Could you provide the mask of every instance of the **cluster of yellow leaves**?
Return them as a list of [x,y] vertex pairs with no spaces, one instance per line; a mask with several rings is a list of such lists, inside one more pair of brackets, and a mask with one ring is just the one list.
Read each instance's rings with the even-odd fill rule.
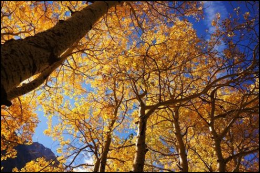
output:
[[13,148],[14,147],[19,144],[21,144],[25,143],[30,144],[32,141],[32,135],[34,134],[34,130],[37,125],[38,121],[38,118],[36,113],[34,113],[35,109],[35,101],[31,100],[30,96],[26,96],[19,99],[17,99],[13,100],[13,105],[8,109],[4,108],[6,107],[1,107],[1,160],[5,160],[10,157],[15,157],[16,153]]
[[121,141],[122,142],[116,135],[115,138],[114,143],[113,141],[111,148],[116,148],[109,152],[109,158],[112,158],[108,160],[108,166],[106,171],[109,172],[127,172],[130,170],[132,170],[133,163],[135,151],[135,145],[132,145],[135,143],[136,137],[135,137],[131,139],[127,139],[123,142],[123,146],[122,144],[120,145]]
[[[159,102],[158,95],[163,95],[164,100],[171,97],[180,98],[199,92],[207,86],[209,76],[212,80],[216,79],[218,68],[224,64],[218,56],[213,51],[206,55],[202,55],[197,44],[201,41],[197,38],[196,33],[189,22],[185,21],[176,20],[172,27],[155,27],[151,30],[143,33],[141,37],[130,43],[125,39],[121,40],[118,45],[116,41],[120,39],[114,32],[113,28],[110,28],[110,37],[106,36],[106,33],[98,33],[94,31],[89,33],[90,40],[82,40],[87,43],[80,47],[86,50],[88,59],[83,58],[75,54],[74,58],[68,60],[70,68],[65,67],[62,71],[63,75],[73,80],[64,81],[63,77],[56,79],[74,85],[73,90],[67,85],[62,85],[66,95],[77,99],[78,103],[75,103],[75,109],[68,101],[63,104],[60,100],[56,100],[59,106],[62,105],[62,110],[57,111],[62,119],[60,124],[55,126],[51,132],[51,125],[46,133],[59,140],[64,146],[68,145],[62,137],[62,131],[68,128],[71,135],[86,143],[90,141],[102,141],[109,129],[108,123],[113,119],[113,106],[111,106],[113,95],[109,92],[114,91],[113,84],[114,80],[121,81],[117,83],[117,90],[119,93],[124,91],[124,96],[130,99],[135,98],[135,93],[133,85],[137,87],[137,90],[145,89],[149,93],[145,104],[152,105]],[[213,142],[208,134],[209,132],[204,121],[196,116],[196,113],[184,108],[180,108],[180,115],[181,129],[188,129],[185,139],[189,142],[187,144],[191,149],[188,158],[192,166],[189,170],[196,171],[200,171],[202,167],[207,171],[209,164],[212,170],[217,170],[217,163],[213,147]],[[160,138],[162,136],[174,139],[173,133],[174,129],[170,121],[165,121],[165,117],[169,116],[168,112],[163,112],[156,116],[152,117],[147,133],[147,143],[154,149],[163,153],[171,153],[175,146],[174,141],[170,142],[166,145]],[[113,158],[108,161],[108,170],[113,171],[126,171],[131,169],[134,153],[133,147],[121,151],[113,150],[109,151],[109,157]],[[169,169],[178,170],[177,157],[162,157],[162,155],[157,153],[148,152],[147,157],[147,161],[153,163],[154,160]],[[73,71],[77,68],[78,72],[91,72],[90,81],[92,91],[87,91],[80,83],[86,79],[85,76]],[[209,104],[204,104],[199,110],[206,120],[210,120],[207,116],[211,108]],[[218,132],[222,130],[226,124],[219,120],[218,124],[224,124],[217,128]],[[132,111],[131,118],[137,117],[137,111]],[[44,109],[58,109],[48,105]],[[117,33],[122,32],[127,37],[132,37],[122,30]],[[173,92],[173,96],[169,96],[169,88]],[[130,122],[130,127],[135,128],[136,125]],[[218,108],[218,114],[224,111]],[[131,23],[125,19],[126,23],[122,26],[127,26],[127,22]],[[197,99],[198,104],[201,104],[201,100]],[[106,25],[98,24],[103,27],[106,28]],[[85,94],[79,98],[78,94]],[[151,170],[149,166],[144,169]],[[140,78],[145,71],[145,76]],[[93,155],[93,161],[97,157]],[[219,20],[220,16],[215,16]],[[223,100],[227,101],[223,95]],[[194,135],[199,135],[195,139]],[[60,152],[65,150],[60,148]],[[232,109],[228,107],[224,109]],[[99,148],[99,152],[103,149]],[[159,72],[161,81],[159,79]],[[92,128],[88,126],[91,124]],[[84,128],[85,133],[82,132]]]
[[14,38],[17,36],[23,38],[34,35],[39,32],[41,32],[54,26],[59,20],[68,18],[70,16],[68,13],[69,11],[68,6],[73,9],[75,9],[71,7],[78,7],[79,10],[85,7],[87,4],[83,2],[60,2],[56,1],[50,2],[43,2],[35,1],[37,2],[29,1],[20,1],[16,2],[8,1],[1,2],[2,9],[1,7],[1,13],[3,17],[1,17],[1,29],[1,42]]
[[[203,42],[198,37],[190,22],[176,18],[182,14],[188,16],[192,15],[196,17],[202,14],[202,4],[198,2],[172,2],[168,4],[151,2],[144,3],[133,2],[135,13],[134,17],[131,5],[118,6],[104,18],[94,25],[92,30],[80,41],[75,53],[60,67],[51,75],[37,98],[49,120],[45,134],[60,142],[60,148],[56,151],[67,157],[82,145],[88,145],[87,149],[92,155],[94,161],[102,155],[105,143],[104,139],[110,135],[113,139],[108,154],[107,171],[128,171],[132,169],[135,150],[134,144],[136,137],[124,141],[119,138],[118,132],[129,133],[123,130],[136,130],[138,117],[138,104],[137,95],[146,91],[146,95],[142,98],[146,105],[153,105],[166,100],[183,98],[201,91],[206,87],[210,80],[214,80],[223,72],[219,69],[224,68],[226,61],[214,51],[204,52]],[[5,1],[2,8],[3,20],[3,30],[2,42],[17,36],[23,38],[45,30],[55,25],[58,20],[68,18],[68,6],[72,9],[79,10],[86,6],[85,2],[74,1],[33,2],[9,2]],[[203,102],[199,99],[195,99],[191,105],[180,107],[179,112],[179,123],[187,149],[190,171],[198,171],[211,169],[216,171],[217,163],[212,140],[206,121],[210,122],[211,105]],[[147,145],[151,148],[146,155],[146,171],[159,170],[150,167],[153,165],[163,165],[165,169],[179,170],[178,159],[178,146],[175,134],[177,128],[172,124],[176,118],[163,106],[150,117],[147,126]],[[3,119],[1,119],[1,150],[8,150],[7,154],[1,158],[14,157],[13,146],[9,141],[14,141],[18,143],[31,140],[31,135],[37,123],[36,115],[32,113],[30,105],[27,98],[21,105],[16,100],[13,107],[8,110],[2,110]],[[248,130],[251,134],[258,126],[251,121],[258,119],[244,114],[243,120],[245,124],[236,124],[232,130],[235,136],[226,136],[226,140],[222,144],[223,154],[226,158],[231,151],[227,141],[235,137],[234,147],[241,141],[243,132],[249,125],[253,128]],[[221,114],[228,110],[236,109],[235,105],[239,105],[242,95],[230,89],[226,89],[217,94],[220,100],[218,104],[224,108],[217,107],[215,114]],[[61,166],[51,168],[52,163],[41,158],[30,162],[20,172],[33,172],[42,171],[47,172],[64,171]],[[217,38],[223,33],[220,29],[220,14],[216,14],[216,18],[212,21],[212,25],[216,27],[216,32],[212,34],[208,50],[221,43]],[[235,36],[231,19],[226,19],[221,27],[225,28],[226,36],[230,39]],[[230,115],[225,119],[216,120],[216,131],[221,132],[227,125],[227,121],[235,115]],[[228,59],[234,57],[234,44],[229,43],[229,47],[222,52]],[[58,117],[59,122],[54,125],[52,121],[52,117]],[[177,14],[171,4],[181,7]],[[248,23],[250,15],[248,12],[244,14],[244,18]],[[251,139],[242,141],[245,146],[249,143]],[[75,140],[65,139],[64,134],[69,136]],[[233,165],[229,164],[227,168],[231,170]],[[174,109],[176,105],[171,105],[169,109]],[[192,7],[188,10],[184,10],[187,6]],[[236,52],[238,59],[242,57]],[[118,105],[121,99],[122,103]],[[16,135],[17,131],[21,132]]]
[[13,169],[12,172],[64,172],[64,167],[63,169],[62,163],[57,164],[55,161],[47,161],[43,158],[42,157],[40,158],[35,159],[37,160],[33,160],[27,163],[26,164],[21,170],[19,170],[16,168]]

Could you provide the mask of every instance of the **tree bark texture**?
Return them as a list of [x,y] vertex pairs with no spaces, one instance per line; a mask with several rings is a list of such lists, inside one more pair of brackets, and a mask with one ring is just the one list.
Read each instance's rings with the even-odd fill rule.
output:
[[106,163],[107,161],[107,157],[109,150],[109,149],[111,142],[111,133],[110,131],[106,138],[104,149],[101,157],[101,162],[99,172],[105,172]]
[[146,129],[147,119],[148,119],[146,115],[145,114],[145,107],[143,106],[141,106],[139,110],[139,116],[138,131],[136,145],[136,150],[134,162],[133,168],[133,172],[143,172],[145,160],[145,155],[147,151],[147,146],[145,142],[146,134]]
[[100,165],[100,159],[98,157],[97,160],[95,163],[93,172],[98,172]]
[[[113,133],[112,129],[116,121],[116,119],[113,119],[110,124],[109,129],[109,131],[106,137],[105,143],[103,151],[101,158],[101,163],[100,167],[99,172],[105,172],[106,162],[107,164],[107,158],[109,151],[110,146],[112,139],[112,133]],[[115,110],[114,114],[116,117],[118,110],[118,105],[117,108]]]
[[[1,52],[1,105],[3,100],[8,100],[8,93],[13,90],[23,81],[38,73],[41,73],[42,71],[56,62],[61,54],[69,48],[78,40],[84,37],[88,31],[92,29],[92,25],[96,23],[101,17],[105,15],[110,8],[120,3],[117,1],[109,1],[105,2],[104,1],[100,2],[96,2],[80,11],[67,20],[58,22],[54,27],[33,36],[28,37],[24,39],[18,40],[11,40],[2,45]],[[6,98],[3,98],[5,94],[6,93]]]
[[214,146],[218,161],[217,159],[217,166],[218,172],[226,172],[225,168],[226,166],[226,164],[221,151],[221,144],[220,140],[215,140],[215,146]]
[[183,137],[181,131],[181,129],[179,125],[179,117],[178,110],[177,108],[174,112],[174,120],[173,122],[175,130],[175,135],[177,139],[178,143],[177,145],[178,147],[178,151],[180,164],[181,168],[181,172],[188,172],[188,165],[187,156],[185,148],[185,143],[184,145]]

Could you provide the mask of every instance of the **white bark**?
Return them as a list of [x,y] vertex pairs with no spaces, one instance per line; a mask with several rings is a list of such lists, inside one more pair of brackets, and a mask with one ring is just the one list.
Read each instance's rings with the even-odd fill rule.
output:
[[137,137],[136,146],[136,150],[133,167],[133,172],[143,172],[143,171],[145,160],[146,149],[147,149],[145,140],[146,138],[146,125],[148,117],[145,113],[145,107],[144,105],[140,105],[139,114],[138,130]]

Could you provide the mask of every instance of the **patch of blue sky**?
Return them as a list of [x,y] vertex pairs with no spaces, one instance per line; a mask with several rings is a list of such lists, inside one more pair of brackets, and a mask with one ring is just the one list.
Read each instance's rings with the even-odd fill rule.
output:
[[[212,22],[215,18],[216,20],[216,14],[219,13],[220,15],[220,20],[218,21],[222,22],[222,20],[228,17],[228,12],[226,7],[224,4],[224,2],[218,1],[205,1],[204,4],[204,10],[205,16],[204,23],[206,26],[209,32],[210,33],[206,35],[206,39],[209,40],[210,38],[210,34],[214,32],[215,32],[216,29],[215,26],[212,26]],[[217,45],[213,48],[219,52],[222,52],[226,47],[222,41],[220,45]]]
[[[240,2],[231,2],[233,3],[228,2],[212,1],[206,1],[208,2],[204,2],[204,10],[205,20],[203,20],[203,25],[201,25],[201,22],[192,22],[194,27],[199,35],[202,34],[208,41],[210,38],[210,34],[214,32],[215,32],[215,27],[210,23],[216,18],[216,14],[219,13],[220,15],[220,22],[221,22],[226,19],[231,15],[235,16],[237,15],[234,9],[239,7],[241,14],[240,12],[240,17],[242,20],[244,12],[248,12],[248,10],[245,4]],[[227,74],[231,74],[234,73],[234,69],[238,68],[243,69],[243,66],[246,67],[248,66],[248,63],[252,62],[249,56],[249,61],[243,63],[238,66],[234,66],[234,58],[236,57],[233,57],[228,60],[226,64],[228,68],[228,66],[232,66],[232,68],[223,72],[218,74],[217,77],[221,77]],[[249,41],[250,40],[243,39],[245,40],[241,40],[235,33],[235,37],[233,37],[229,39],[234,41],[232,42],[237,42],[236,46],[242,51],[248,49],[246,50],[250,50],[247,48],[253,49],[253,48],[256,44],[252,43],[251,45]],[[222,56],[225,57],[223,50],[227,48],[229,46],[222,41],[221,40],[221,44],[214,47],[215,50],[218,51],[218,56]],[[209,31],[205,36],[205,29],[201,30],[200,28],[205,28]],[[257,28],[256,26],[256,32],[259,33],[259,27]],[[245,33],[248,35],[251,33]]]
[[[42,111],[36,111],[36,115],[37,114],[40,121],[37,126],[35,130],[35,132],[32,139],[34,143],[35,142],[38,142],[42,144],[46,147],[52,150],[53,154],[54,152],[57,157],[58,153],[55,151],[57,150],[59,146],[59,142],[55,141],[50,137],[44,134],[43,135],[43,131],[47,129],[48,127],[47,122],[48,120],[46,116],[44,116],[44,112]],[[59,120],[55,117],[54,118],[53,116],[52,121],[55,125],[58,121]]]
[[[37,126],[35,130],[35,132],[33,136],[33,142],[38,142],[42,144],[46,147],[50,148],[56,155],[59,155],[56,151],[59,146],[59,142],[57,141],[55,141],[50,137],[47,136],[42,132],[48,128],[47,121],[48,123],[48,120],[46,116],[45,116],[43,111],[39,110],[42,109],[41,106],[38,106],[38,111],[36,111],[37,114],[40,121]],[[62,109],[62,106],[65,104],[65,100],[67,100],[70,102],[71,108],[72,110],[75,106],[75,97],[74,98],[70,98],[69,96],[64,95],[64,101],[60,108]],[[56,124],[60,123],[60,119],[56,116],[53,116],[52,119],[52,126],[56,125]],[[83,86],[89,90],[93,90],[89,84],[82,83]],[[70,135],[66,135],[64,134],[63,136],[65,140],[69,139],[72,140],[72,138]],[[75,96],[77,97],[85,97],[82,95],[80,96]],[[52,82],[55,82],[55,78],[54,81]],[[47,83],[50,84],[51,82]]]

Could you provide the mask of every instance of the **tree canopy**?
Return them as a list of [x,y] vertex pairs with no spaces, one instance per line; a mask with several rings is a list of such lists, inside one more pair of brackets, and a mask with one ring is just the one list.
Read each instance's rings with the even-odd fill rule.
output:
[[[75,172],[80,170],[98,172],[157,172],[161,171],[172,172],[232,172],[259,172],[259,2],[225,2],[229,9],[228,14],[215,13],[209,18],[205,12],[210,8],[206,2],[152,1],[93,1],[1,1],[1,161],[17,156],[14,147],[20,144],[30,144],[36,127],[39,122],[37,112],[42,111],[48,119],[48,128],[43,132],[59,143],[57,151],[59,164],[40,158],[27,163],[21,170],[14,168],[12,172]],[[208,31],[201,30],[202,22],[210,23]],[[53,122],[54,116],[57,122]]]

